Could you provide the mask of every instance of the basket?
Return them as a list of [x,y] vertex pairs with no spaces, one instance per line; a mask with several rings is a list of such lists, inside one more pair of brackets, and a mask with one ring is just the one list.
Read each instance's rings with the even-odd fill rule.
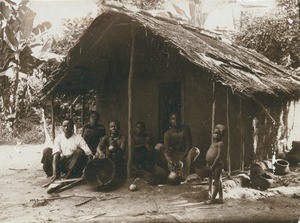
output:
[[88,163],[84,171],[84,177],[88,184],[97,189],[104,189],[110,186],[115,178],[115,166],[113,162],[110,159],[106,158],[103,159],[95,158]]

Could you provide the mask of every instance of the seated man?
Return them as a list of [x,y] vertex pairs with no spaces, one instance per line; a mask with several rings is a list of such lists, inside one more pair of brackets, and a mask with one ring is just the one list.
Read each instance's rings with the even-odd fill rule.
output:
[[69,118],[64,118],[62,125],[62,129],[63,133],[60,134],[55,138],[53,148],[46,148],[43,152],[43,156],[41,161],[43,164],[43,168],[46,173],[48,177],[51,176],[51,181],[53,181],[58,178],[59,178],[61,173],[65,173],[66,174],[65,178],[67,179],[73,177],[81,176],[84,168],[87,162],[87,159],[92,159],[91,155],[92,155],[91,151],[83,138],[79,135],[74,133],[74,124],[73,120]]
[[111,121],[109,125],[109,135],[104,136],[100,141],[99,146],[98,144],[96,156],[102,158],[102,157],[106,157],[110,159],[115,164],[116,172],[116,177],[119,178],[124,178],[125,174],[125,168],[124,155],[126,147],[126,138],[125,136],[120,134],[120,125],[119,121],[115,120],[117,121]]
[[165,132],[164,137],[164,142],[163,146],[164,150],[164,156],[167,162],[168,166],[168,170],[171,171],[180,172],[183,180],[185,180],[187,176],[191,174],[191,166],[196,159],[200,153],[199,149],[195,147],[192,148],[192,141],[191,132],[189,126],[181,124],[181,119],[178,113],[174,113],[176,112],[170,114],[169,118],[169,122],[171,127],[172,128]]
[[140,121],[135,124],[135,130],[133,134],[133,164],[135,169],[140,170],[150,170],[154,165],[153,150],[150,144],[150,140],[148,136],[145,132],[145,123],[141,121]]
[[88,123],[83,127],[82,136],[85,140],[91,150],[94,156],[96,152],[97,151],[97,147],[100,141],[100,137],[101,138],[106,135],[105,127],[102,125],[98,123],[100,117],[98,112],[94,111],[93,110],[90,114],[89,119],[90,123]]

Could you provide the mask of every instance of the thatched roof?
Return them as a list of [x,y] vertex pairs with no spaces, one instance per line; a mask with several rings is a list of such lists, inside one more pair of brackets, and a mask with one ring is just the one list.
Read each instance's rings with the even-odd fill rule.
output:
[[[192,63],[199,67],[208,71],[214,80],[221,83],[226,86],[230,87],[234,92],[236,91],[250,98],[256,98],[261,95],[277,97],[299,98],[300,84],[300,78],[291,74],[289,71],[277,65],[255,51],[239,46],[225,42],[213,36],[205,34],[201,29],[187,25],[181,24],[177,21],[154,17],[148,14],[143,13],[112,9],[102,14],[95,19],[83,35],[79,41],[69,53],[71,58],[73,52],[81,50],[82,42],[93,41],[94,35],[97,29],[99,34],[99,26],[103,31],[103,35],[105,35],[105,25],[108,24],[111,26],[116,25],[125,21],[129,21],[142,26],[156,35],[162,38],[178,51],[184,57]],[[57,80],[53,80],[45,86],[47,91],[52,88],[48,87],[53,85],[52,81],[64,81],[62,76]],[[66,66],[65,63],[62,67]]]

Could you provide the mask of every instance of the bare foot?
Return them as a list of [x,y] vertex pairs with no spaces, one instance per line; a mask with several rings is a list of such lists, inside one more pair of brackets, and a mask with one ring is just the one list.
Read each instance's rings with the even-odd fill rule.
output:
[[207,205],[213,204],[217,204],[219,202],[215,199],[210,199],[212,200],[208,200],[203,203]]
[[220,204],[224,204],[224,200],[222,198],[218,198],[220,199],[217,199],[217,203]]
[[214,204],[223,204],[224,203],[223,199],[211,199],[206,201],[203,203],[207,205]]

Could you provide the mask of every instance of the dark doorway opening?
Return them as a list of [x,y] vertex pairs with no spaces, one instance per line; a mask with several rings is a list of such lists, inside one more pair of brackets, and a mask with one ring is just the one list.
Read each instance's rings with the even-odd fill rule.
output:
[[173,112],[178,112],[180,115],[181,109],[181,83],[179,82],[172,82],[168,83],[161,83],[159,86],[159,125],[158,123],[159,129],[159,141],[163,143],[163,136],[164,132],[168,130],[170,126],[169,125],[169,114]]

